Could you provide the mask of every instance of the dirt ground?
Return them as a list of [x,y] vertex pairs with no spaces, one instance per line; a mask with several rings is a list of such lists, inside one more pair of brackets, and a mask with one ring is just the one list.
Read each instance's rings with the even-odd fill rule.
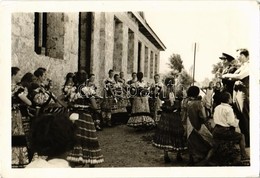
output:
[[[126,124],[119,124],[121,125],[116,125],[110,128],[104,128],[103,131],[98,131],[98,137],[101,149],[104,156],[105,161],[102,163],[95,166],[98,167],[172,167],[187,166],[189,158],[187,150],[182,153],[183,160],[180,162],[176,161],[176,152],[170,152],[169,155],[171,159],[171,163],[164,163],[164,154],[163,150],[157,148],[152,145],[152,137],[154,133],[154,130],[142,131],[137,131],[134,129],[125,125]],[[248,155],[250,149],[247,149]]]
[[144,131],[138,131],[125,125],[117,125],[110,128],[106,128],[102,131],[98,132],[98,137],[102,151],[105,161],[101,164],[95,167],[158,167],[181,166],[185,166],[188,162],[188,156],[187,152],[183,154],[183,161],[178,163],[175,160],[175,153],[171,152],[169,155],[173,162],[165,164],[163,158],[164,154],[163,150],[161,150],[153,146],[151,141],[154,130]]

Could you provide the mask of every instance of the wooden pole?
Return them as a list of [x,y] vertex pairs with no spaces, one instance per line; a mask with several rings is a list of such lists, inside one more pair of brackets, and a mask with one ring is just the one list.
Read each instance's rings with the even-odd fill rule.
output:
[[195,79],[195,68],[196,54],[196,44],[195,42],[194,51],[194,57],[193,70],[193,85],[194,87]]

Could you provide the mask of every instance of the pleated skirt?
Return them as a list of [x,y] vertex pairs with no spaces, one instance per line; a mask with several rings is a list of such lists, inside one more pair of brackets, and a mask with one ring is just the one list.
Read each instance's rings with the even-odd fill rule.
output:
[[148,98],[149,97],[136,97],[133,99],[132,108],[132,112],[130,117],[127,123],[127,124],[129,127],[142,128],[149,127],[153,127],[155,124],[155,122],[151,116],[149,107]]
[[90,114],[82,112],[79,112],[79,119],[74,122],[77,126],[76,137],[77,135],[77,144],[75,145],[73,150],[68,154],[67,159],[68,161],[73,162],[85,164],[98,164],[104,162],[104,159],[102,154],[101,153],[100,145],[99,144],[95,127],[93,120]]
[[158,148],[162,149],[180,151],[178,150],[183,150],[187,149],[186,143],[186,139],[184,135],[184,128],[181,121],[181,117],[179,112],[162,112],[161,117],[161,118],[158,123],[153,140],[153,145]]

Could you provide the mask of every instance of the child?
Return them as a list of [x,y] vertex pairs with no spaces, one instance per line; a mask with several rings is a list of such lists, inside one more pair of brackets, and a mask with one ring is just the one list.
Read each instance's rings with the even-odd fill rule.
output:
[[69,164],[66,159],[67,152],[71,150],[76,142],[75,127],[66,114],[57,114],[51,113],[53,114],[44,114],[34,120],[32,131],[32,149],[37,153],[38,157],[33,160],[30,164],[25,167],[27,168],[70,168]]
[[215,107],[219,105],[220,103],[221,105],[221,97],[222,91],[221,82],[217,81],[219,82],[216,82],[216,84],[214,88],[214,92],[213,99],[214,100],[213,103],[213,112],[215,108]]
[[75,89],[73,79],[74,74],[72,73],[68,73],[66,76],[66,78],[64,86],[62,90],[64,95],[64,100],[67,101],[68,101],[69,98],[71,93],[74,91],[75,91],[76,87]]
[[213,95],[214,91],[213,86],[214,88],[214,84],[211,80],[211,82],[209,82],[209,86],[204,88],[201,88],[201,89],[205,94],[203,98],[203,103],[206,110],[207,119],[208,118],[212,118],[212,114],[213,100]]
[[189,152],[190,156],[190,160],[189,165],[193,165],[194,163],[194,159],[201,160],[200,165],[207,165],[212,157],[214,152],[213,147],[213,139],[212,135],[208,129],[205,125],[206,118],[205,109],[202,104],[201,98],[199,96],[200,89],[196,86],[191,86],[187,91],[188,100],[187,107],[187,139]]
[[[95,74],[90,74],[88,80],[87,85],[93,93],[92,96],[96,98],[97,100],[95,101],[98,101],[98,99],[102,99],[102,97],[98,96],[96,90],[97,92],[97,87],[95,83]],[[102,117],[100,113],[99,112],[95,112],[93,109],[92,116],[93,120],[97,131],[101,131],[102,130],[101,125]]]
[[241,156],[241,160],[248,160],[249,158],[245,150],[245,139],[244,135],[235,131],[235,127],[238,127],[239,120],[235,118],[235,115],[233,110],[230,104],[232,101],[231,94],[227,92],[224,92],[221,97],[221,104],[215,108],[214,117],[213,115],[214,122],[216,125],[213,131],[213,137],[214,139],[227,140],[231,140],[239,142]]

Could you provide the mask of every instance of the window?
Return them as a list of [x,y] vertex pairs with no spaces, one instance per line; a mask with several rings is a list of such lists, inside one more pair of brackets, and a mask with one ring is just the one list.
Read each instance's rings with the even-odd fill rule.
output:
[[138,61],[137,68],[138,72],[141,72],[141,55],[142,47],[142,43],[140,42],[138,42]]
[[90,72],[91,52],[91,40],[92,22],[92,12],[80,12],[79,15],[79,28],[78,32],[79,38],[79,42],[78,63],[78,69],[81,70],[85,70],[89,75],[91,71]]
[[[64,55],[64,40],[65,30],[64,13],[35,13],[35,25],[34,29],[35,41],[35,52],[40,55],[43,55],[48,56],[54,58],[63,59]],[[70,23],[70,20],[69,22],[66,23]]]
[[127,63],[127,73],[130,74],[133,72],[134,66],[134,33],[133,31],[129,29],[128,32],[128,56],[127,60],[128,58]]
[[35,13],[34,33],[35,39],[35,51],[37,54],[41,54],[46,55],[46,51],[47,33],[47,13]]
[[121,71],[122,65],[123,41],[123,23],[116,18],[114,20],[114,43],[113,60],[113,66],[115,71]]
[[154,67],[154,54],[152,50],[150,53],[150,77],[152,80],[154,73],[154,69],[153,71]]
[[148,47],[145,46],[145,55],[144,68],[144,77],[148,77],[149,73],[148,75],[148,66],[149,68],[148,63],[148,59],[149,61],[148,56]]
[[154,71],[156,75],[158,72],[158,56],[159,55],[155,54],[155,68]]

